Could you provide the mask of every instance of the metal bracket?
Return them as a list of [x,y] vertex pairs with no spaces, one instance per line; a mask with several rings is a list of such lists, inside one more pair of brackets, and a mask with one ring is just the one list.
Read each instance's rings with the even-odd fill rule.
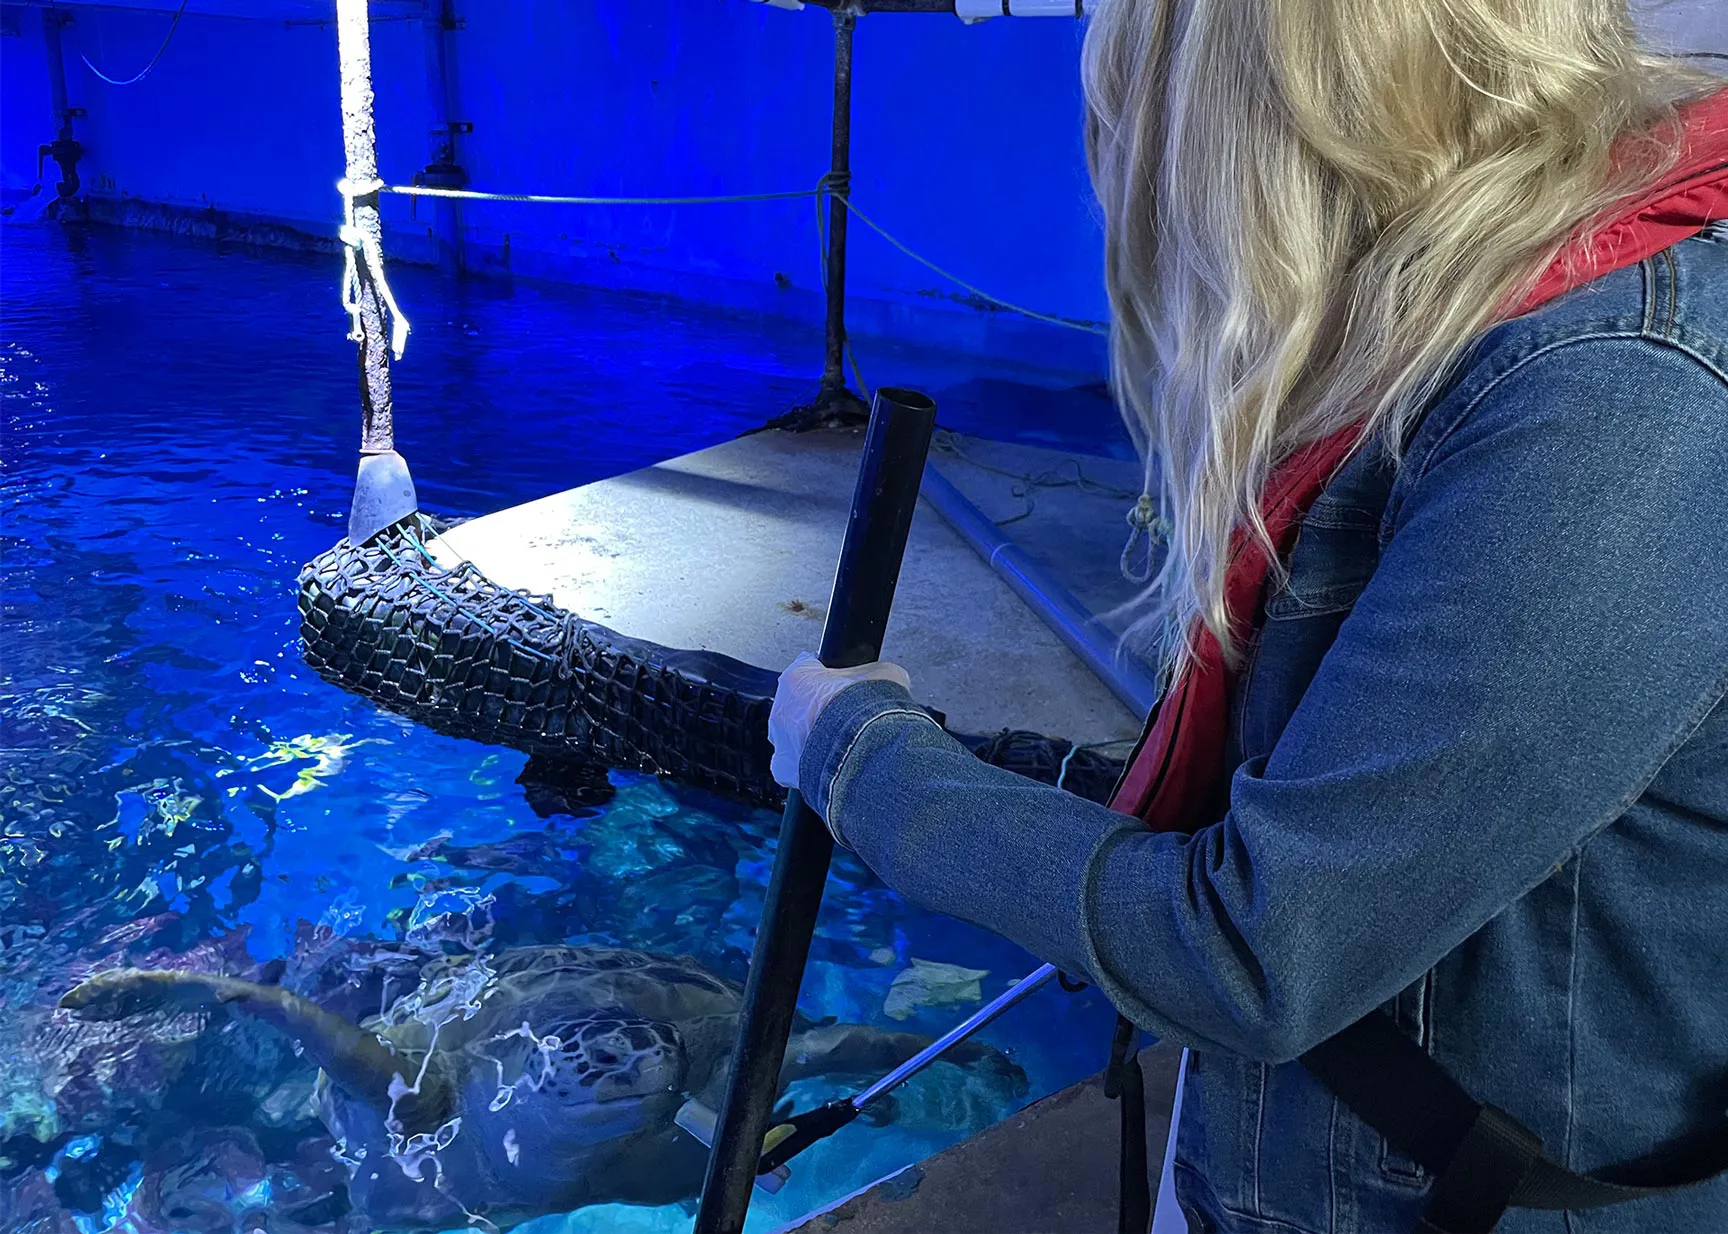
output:
[[43,180],[46,161],[51,158],[60,166],[61,178],[56,187],[58,195],[63,198],[71,198],[76,196],[81,185],[77,172],[77,165],[83,156],[84,149],[80,143],[71,137],[61,137],[52,142],[39,145],[37,177],[38,183]]
[[438,188],[459,189],[465,188],[469,182],[465,169],[453,161],[436,161],[429,164],[413,176],[414,182],[417,186]]
[[63,172],[82,158],[83,148],[75,139],[59,138],[52,142],[39,145],[38,154],[38,180],[41,177],[45,161],[51,158],[62,165]]

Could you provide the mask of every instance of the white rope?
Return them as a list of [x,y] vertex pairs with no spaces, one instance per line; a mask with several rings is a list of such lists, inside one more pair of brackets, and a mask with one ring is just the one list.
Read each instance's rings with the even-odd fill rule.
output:
[[1126,738],[1082,745],[1078,744],[1073,745],[1061,761],[1058,775],[1055,785],[1056,789],[1063,789],[1072,759],[1078,752],[1102,749],[1116,746],[1137,744],[1138,738]]
[[1104,327],[1038,312],[992,295],[969,283],[910,248],[857,208],[846,194],[830,188],[829,193],[842,202],[851,214],[908,257],[981,300],[1032,320],[1092,334],[1108,337],[1109,331]]
[[[1107,329],[1091,323],[1041,313],[994,296],[964,280],[909,247],[856,207],[849,197],[848,177],[835,178],[831,172],[812,190],[752,194],[676,197],[595,197],[484,192],[478,190],[375,183],[373,191],[417,197],[480,201],[611,206],[660,206],[765,202],[812,197],[818,200],[830,195],[843,203],[849,212],[900,252],[980,300],[1032,320],[1096,335],[1108,335]],[[818,234],[822,239],[822,225],[818,214]]]
[[832,176],[825,176],[816,189],[791,192],[688,197],[598,197],[497,193],[413,185],[392,185],[377,179],[356,186],[345,179],[337,184],[345,203],[345,222],[341,235],[347,249],[344,306],[353,321],[352,339],[360,339],[358,254],[363,260],[392,317],[392,350],[399,361],[410,325],[400,313],[384,276],[382,252],[353,225],[353,198],[372,193],[389,193],[407,196],[466,200],[585,205],[677,205],[742,203],[831,196],[841,201],[850,213],[902,253],[982,301],[1036,321],[1103,336],[1109,331],[1094,324],[1040,313],[989,294],[919,254],[854,206],[843,183],[835,183]]
[[685,205],[750,203],[797,199],[820,196],[824,190],[820,188],[788,192],[730,195],[671,197],[609,197],[500,193],[415,185],[380,185],[380,191],[406,196],[481,201],[581,205]]
[[345,259],[342,303],[351,320],[350,341],[364,342],[361,314],[361,281],[359,263],[364,260],[367,273],[387,309],[390,319],[392,353],[397,362],[402,359],[410,325],[397,304],[385,276],[381,246],[355,224],[354,200],[358,197],[379,192],[388,187],[382,180],[372,180],[356,184],[344,178],[336,185],[344,200],[344,223],[339,234],[345,249]]

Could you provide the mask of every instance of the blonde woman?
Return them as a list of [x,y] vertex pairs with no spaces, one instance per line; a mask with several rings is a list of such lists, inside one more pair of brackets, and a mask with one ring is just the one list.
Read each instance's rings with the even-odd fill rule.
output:
[[1193,1229],[1313,1234],[1426,1229],[1533,1231],[1728,1231],[1728,844],[1728,223],[1728,94],[1685,64],[1640,52],[1622,0],[1109,0],[1087,36],[1088,150],[1105,221],[1116,393],[1150,463],[1171,529],[1146,621],[1166,633],[1170,686],[1110,810],[983,765],[917,709],[893,666],[834,673],[805,658],[783,677],[773,724],[777,771],[886,882],[917,902],[991,928],[1102,988],[1134,1024],[1194,1051],[1177,1148],[1176,1189]]

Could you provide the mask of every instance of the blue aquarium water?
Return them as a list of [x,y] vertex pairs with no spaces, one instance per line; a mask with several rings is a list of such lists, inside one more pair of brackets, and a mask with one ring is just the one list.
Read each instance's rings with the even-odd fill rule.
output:
[[[772,858],[777,817],[640,775],[613,773],[610,801],[537,809],[520,783],[523,754],[433,734],[319,680],[298,657],[294,576],[341,536],[355,459],[356,370],[333,259],[43,223],[4,229],[1,367],[4,623],[0,630],[0,1230],[193,1234],[251,1229],[262,1211],[272,1231],[356,1231],[334,1142],[309,1111],[315,1067],[246,1019],[171,1013],[94,1026],[52,1010],[62,992],[92,972],[122,966],[193,969],[279,982],[355,1020],[412,988],[427,956],[567,942],[687,955],[712,972],[741,979]],[[451,281],[405,269],[394,280],[415,332],[398,375],[399,439],[431,512],[472,516],[725,440],[807,395],[819,341],[809,327],[721,317],[618,293]],[[843,856],[831,885],[801,1006],[809,1016],[926,1033],[943,1029],[1034,966],[1025,953],[978,930],[913,909]],[[1029,1092],[949,1066],[909,1088],[884,1126],[854,1126],[806,1156],[779,1197],[757,1199],[752,1229],[769,1229],[929,1153],[1100,1066],[1112,1016],[1096,996],[1049,990],[986,1034],[1027,1073]],[[860,359],[892,381],[931,388],[955,428],[1121,453],[1126,446],[1101,399],[1068,391],[1069,413],[1047,417],[1023,374],[984,382],[942,358],[863,344]],[[534,1233],[687,1229],[687,1209],[604,1205],[533,1221]],[[972,988],[961,972],[890,1002],[890,988],[915,959],[985,972]]]

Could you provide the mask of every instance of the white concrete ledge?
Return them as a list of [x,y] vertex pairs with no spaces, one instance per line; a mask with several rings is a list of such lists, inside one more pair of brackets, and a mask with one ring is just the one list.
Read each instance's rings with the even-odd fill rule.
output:
[[[772,671],[817,645],[856,475],[862,432],[840,430],[805,434],[762,433],[476,519],[454,528],[430,547],[446,565],[466,557],[499,584],[552,596],[560,606],[633,636],[678,649],[715,651]],[[884,654],[908,667],[918,699],[945,712],[955,730],[982,733],[1017,727],[1085,743],[1133,738],[1140,724],[939,517],[921,505],[914,524]],[[1116,573],[1127,502],[1116,496],[1070,487],[1033,489],[1031,515],[1011,525],[1010,532],[1094,610],[1120,603],[1133,591]],[[1088,477],[1128,493],[1139,491],[1139,466],[1108,458],[1076,461],[1055,452],[967,440],[967,457],[1003,470],[1032,474],[1081,466]],[[1026,509],[1015,481],[938,451],[932,461],[995,520]]]

